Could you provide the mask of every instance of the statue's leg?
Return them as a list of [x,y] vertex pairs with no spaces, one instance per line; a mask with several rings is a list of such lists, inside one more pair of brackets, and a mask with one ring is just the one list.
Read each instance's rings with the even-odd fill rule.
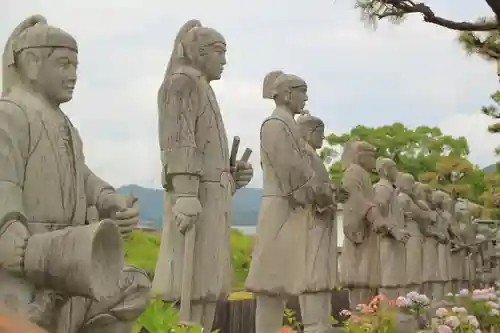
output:
[[255,331],[257,333],[281,333],[282,329],[283,318],[285,306],[285,300],[281,298],[277,297],[273,297],[264,295],[258,295],[256,298],[256,308]]
[[304,325],[304,332],[309,333],[324,333],[330,331],[331,327],[330,321],[331,313],[331,293],[327,292],[323,292],[321,293],[307,294],[299,296],[299,300],[302,318],[302,322]]
[[203,328],[203,332],[209,333],[211,332],[215,316],[216,306],[216,302],[204,302],[200,303],[194,303],[192,306],[191,321],[198,324]]
[[123,271],[122,278],[119,283],[120,291],[116,296],[97,302],[93,302],[89,307],[85,316],[83,326],[76,332],[81,333],[124,333],[131,332],[133,325],[136,320],[148,306],[150,295],[151,281],[145,272],[136,267],[127,265]]

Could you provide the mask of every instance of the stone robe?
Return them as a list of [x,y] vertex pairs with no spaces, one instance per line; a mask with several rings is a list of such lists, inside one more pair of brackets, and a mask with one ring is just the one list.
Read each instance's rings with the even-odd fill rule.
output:
[[340,261],[340,280],[342,285],[346,287],[359,288],[378,288],[379,284],[379,275],[380,271],[378,266],[379,262],[378,235],[374,232],[371,223],[367,219],[367,214],[370,208],[375,205],[374,191],[370,179],[369,173],[358,164],[351,164],[345,171],[342,180],[342,184],[344,188],[349,194],[349,199],[344,203],[343,220],[343,227],[345,236]]
[[[435,232],[437,231],[435,223],[431,223],[429,219],[427,218],[422,228],[425,238],[423,246],[423,254],[422,258],[423,262],[422,277],[424,283],[435,282],[439,282],[438,275],[438,243],[436,237],[429,232]],[[429,214],[434,214],[435,212],[431,211],[428,205],[425,201],[420,200],[419,202],[421,206],[426,208],[425,211]]]
[[[449,269],[450,279],[453,281],[462,281],[464,278],[465,265],[466,257],[466,249],[461,249],[463,250],[455,251],[450,253]],[[444,214],[449,220],[449,225],[448,231],[453,241],[463,243],[462,239],[460,235],[460,227],[459,223],[455,217],[449,212],[444,212]]]
[[251,264],[246,284],[247,289],[254,292],[272,296],[281,295],[300,295],[320,281],[310,281],[311,276],[308,269],[312,265],[307,262],[308,256],[307,246],[311,227],[314,223],[312,219],[312,199],[304,205],[297,204],[295,198],[306,192],[312,193],[312,179],[314,175],[310,159],[305,151],[305,146],[294,118],[287,110],[277,107],[269,118],[264,121],[261,128],[261,164],[263,171],[263,186],[262,201],[259,215]]
[[[443,282],[447,282],[451,280],[449,269],[450,267],[450,259],[451,251],[450,243],[444,244],[438,242],[437,246],[438,256],[438,281]],[[449,223],[450,215],[446,212],[441,210],[437,210],[438,215],[437,226],[437,230],[444,235],[448,235]]]
[[[313,218],[308,230],[307,249],[307,291],[311,292],[326,291],[332,290],[336,287],[337,281],[338,260],[337,241],[336,206],[335,202],[331,207],[322,213],[317,213],[315,207],[313,207]],[[330,177],[322,159],[312,147],[306,143],[306,150],[307,154],[311,160],[311,165],[315,174],[312,181],[320,186],[332,186]]]
[[[398,241],[389,234],[383,234],[379,236],[379,249],[380,255],[379,259],[380,279],[380,287],[385,288],[397,288],[406,286],[406,277],[404,268],[406,264],[405,244]],[[397,198],[398,194],[395,186],[386,179],[380,179],[374,186],[375,200],[383,217],[387,219],[396,229],[404,229],[405,223],[403,213]]]
[[172,175],[185,173],[198,174],[200,178],[198,197],[202,207],[202,211],[195,225],[196,235],[194,250],[193,277],[182,277],[184,260],[185,238],[179,231],[173,219],[172,209],[177,198],[174,189],[166,189],[164,196],[164,220],[160,250],[153,283],[153,292],[167,301],[179,301],[183,278],[192,278],[192,301],[214,302],[225,297],[230,293],[232,277],[230,243],[231,217],[231,202],[234,189],[234,181],[230,172],[229,153],[227,136],[219,106],[212,88],[199,71],[187,66],[182,66],[175,70],[167,81],[165,105],[160,106],[159,123],[159,136],[165,179]]
[[[99,204],[99,195],[105,190],[113,190],[111,186],[95,175],[86,165],[83,153],[81,139],[77,131],[59,108],[55,109],[40,99],[19,87],[15,87],[0,102],[0,196],[2,201],[0,205],[0,225],[14,218],[26,223],[31,233],[40,233],[63,229],[67,227],[87,224],[87,208]],[[127,321],[134,321],[148,305],[150,282],[145,273],[133,267],[125,267],[120,285],[121,293],[104,301],[96,302],[80,297],[70,297],[55,313],[45,314],[42,326],[50,332],[65,333],[82,332],[93,322],[94,327],[101,327],[103,320],[113,321],[112,317]],[[23,307],[42,291],[34,289],[27,281],[2,280],[3,288],[0,298],[4,298],[6,289],[19,291],[8,296],[16,295],[18,306]],[[2,273],[2,279],[10,279],[7,274]]]
[[408,286],[419,285],[422,283],[422,270],[423,264],[422,260],[424,239],[421,228],[423,222],[422,220],[426,218],[425,214],[421,209],[407,193],[401,192],[398,195],[398,200],[403,212],[410,213],[405,219],[405,228],[410,233],[410,237],[406,244],[406,248],[405,252],[406,258],[406,278]]

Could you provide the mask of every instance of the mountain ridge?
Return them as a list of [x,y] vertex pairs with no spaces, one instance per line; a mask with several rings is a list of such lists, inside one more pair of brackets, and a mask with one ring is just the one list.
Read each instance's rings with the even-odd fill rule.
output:
[[[163,189],[158,189],[146,188],[136,184],[122,185],[116,190],[120,193],[125,194],[131,193],[138,198],[140,205],[141,222],[146,223],[156,228],[161,228],[163,221]],[[232,208],[233,226],[256,226],[258,215],[260,209],[260,205],[262,189],[245,187],[237,191],[233,197],[232,204]]]

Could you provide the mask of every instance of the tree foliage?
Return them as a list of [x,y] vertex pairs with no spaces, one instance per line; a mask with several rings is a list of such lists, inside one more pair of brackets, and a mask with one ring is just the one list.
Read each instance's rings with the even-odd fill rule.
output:
[[[436,127],[420,126],[414,129],[407,128],[401,122],[390,125],[373,128],[359,125],[353,128],[350,132],[339,135],[333,134],[328,135],[327,140],[329,146],[326,150],[337,149],[351,139],[357,139],[365,141],[375,146],[378,150],[378,156],[391,158],[396,162],[400,171],[411,173],[415,178],[429,183],[435,187],[440,188],[450,193],[457,193],[461,196],[475,201],[486,191],[485,173],[467,159],[469,152],[467,140],[463,137],[453,137],[442,133],[440,129]],[[338,162],[330,166],[329,171],[333,181],[338,184],[342,176],[342,164]],[[323,152],[324,157],[329,152]]]

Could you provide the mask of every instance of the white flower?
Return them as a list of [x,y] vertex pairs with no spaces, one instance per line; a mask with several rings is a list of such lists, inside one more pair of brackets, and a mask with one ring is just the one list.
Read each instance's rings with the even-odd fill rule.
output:
[[464,289],[460,290],[460,291],[458,295],[461,296],[465,296],[469,295],[469,290],[467,289]]
[[450,316],[445,318],[445,324],[449,326],[454,329],[460,326],[460,321],[458,317],[456,316]]
[[479,323],[476,317],[471,315],[470,314],[467,318],[467,322],[472,326],[475,328],[478,328],[479,327]]
[[407,299],[413,302],[413,301],[417,301],[416,300],[419,295],[419,293],[415,291],[412,291],[410,292],[406,295]]
[[445,308],[438,308],[436,311],[436,316],[439,318],[443,318],[449,313],[447,309]]
[[430,304],[430,300],[429,299],[426,295],[422,294],[421,294],[417,296],[415,300],[416,302],[422,304],[422,305],[426,305]]
[[467,314],[467,310],[463,307],[454,307],[453,306],[452,311],[458,314]]
[[447,292],[447,297],[452,297],[455,295],[453,293],[449,292],[448,294]]
[[489,313],[490,316],[497,316],[499,315],[499,311],[496,309],[491,309]]
[[489,307],[494,308],[495,308],[495,309],[499,307],[499,304],[492,301],[488,301],[487,304]]

